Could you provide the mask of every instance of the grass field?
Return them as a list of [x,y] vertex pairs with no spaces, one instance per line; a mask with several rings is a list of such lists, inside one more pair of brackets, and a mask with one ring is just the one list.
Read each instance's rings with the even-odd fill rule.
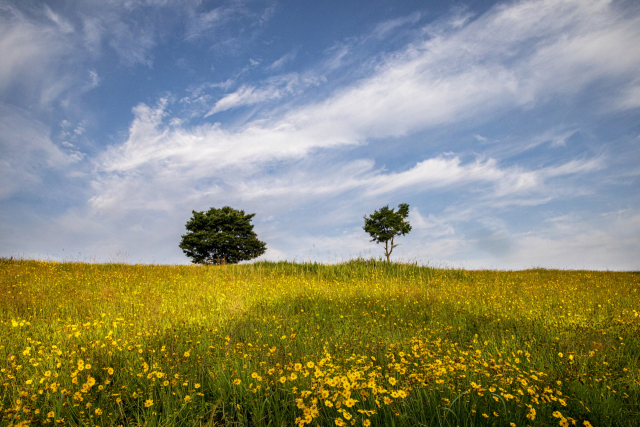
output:
[[1,260],[0,265],[0,389],[1,425],[168,426],[231,425],[412,426],[636,426],[640,425],[640,273],[534,270],[512,272],[451,270],[359,260],[337,265],[268,263],[234,266],[152,266],[117,264],[91,264]]

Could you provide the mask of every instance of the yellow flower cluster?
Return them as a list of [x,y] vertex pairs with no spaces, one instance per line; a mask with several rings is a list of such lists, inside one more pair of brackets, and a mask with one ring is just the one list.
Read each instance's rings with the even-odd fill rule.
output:
[[[463,417],[480,426],[496,419],[511,426],[545,423],[586,426],[618,415],[640,396],[640,371],[634,351],[640,347],[640,275],[633,273],[567,272],[540,270],[509,272],[439,270],[415,266],[362,261],[332,266],[282,263],[216,267],[105,265],[0,260],[0,383],[4,398],[0,408],[2,425],[127,425],[146,424],[178,425],[209,420],[247,425],[287,424],[308,425],[430,425],[435,417],[444,422]],[[628,412],[629,425],[640,424],[640,417]]]

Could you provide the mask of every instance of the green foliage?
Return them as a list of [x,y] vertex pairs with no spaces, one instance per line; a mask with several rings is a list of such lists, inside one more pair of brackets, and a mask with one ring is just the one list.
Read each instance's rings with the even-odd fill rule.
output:
[[192,258],[192,262],[198,264],[235,264],[241,261],[250,260],[263,254],[266,250],[266,244],[258,239],[250,221],[256,214],[245,214],[243,210],[236,210],[227,206],[220,209],[212,208],[205,212],[192,211],[193,217],[186,223],[187,234],[183,235],[179,246],[188,257]]
[[388,262],[393,249],[400,244],[394,244],[394,238],[400,235],[404,235],[410,232],[412,228],[410,224],[404,220],[408,217],[409,211],[409,204],[399,204],[397,213],[394,209],[389,209],[388,205],[381,208],[368,217],[364,217],[365,221],[364,230],[372,237],[372,241],[385,244],[385,255]]

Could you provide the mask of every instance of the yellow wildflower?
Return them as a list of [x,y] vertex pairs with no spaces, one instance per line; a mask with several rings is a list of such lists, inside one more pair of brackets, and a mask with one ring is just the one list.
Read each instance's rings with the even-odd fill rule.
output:
[[344,401],[346,402],[344,402],[347,407],[353,407],[358,401],[351,398],[349,398]]
[[530,412],[527,414],[526,418],[527,418],[533,421],[536,417],[536,410],[534,408],[530,408]]

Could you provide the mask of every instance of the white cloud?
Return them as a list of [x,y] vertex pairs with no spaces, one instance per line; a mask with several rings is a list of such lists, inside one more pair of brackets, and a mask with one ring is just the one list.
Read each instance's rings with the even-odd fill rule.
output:
[[84,17],[83,21],[83,43],[86,50],[94,55],[101,53],[101,47],[102,39],[106,32],[105,24],[98,17]]
[[42,176],[44,171],[61,168],[75,162],[74,153],[68,154],[59,149],[49,138],[49,130],[44,124],[35,119],[26,111],[14,108],[5,107],[0,105],[0,149],[2,153],[0,160],[0,181],[3,183],[0,190],[0,198],[6,198],[18,192],[29,193],[34,191],[42,182]]
[[[501,168],[496,160],[479,158],[466,164],[457,156],[440,156],[420,161],[406,171],[388,172],[376,168],[372,160],[362,159],[349,162],[339,161],[329,172],[324,168],[312,168],[294,165],[298,160],[314,158],[314,150],[322,147],[335,149],[340,146],[340,140],[332,140],[322,133],[277,122],[273,125],[251,124],[238,131],[224,129],[218,125],[203,125],[188,129],[166,124],[168,100],[162,100],[154,109],[143,104],[134,109],[135,119],[130,128],[128,141],[120,147],[113,146],[100,160],[102,174],[96,187],[97,195],[90,201],[94,207],[102,209],[131,206],[164,210],[189,198],[232,192],[235,198],[245,200],[294,199],[294,204],[357,190],[360,199],[374,198],[403,191],[418,193],[448,186],[474,184],[495,204],[497,198],[522,197],[546,202],[557,195],[546,188],[547,181],[557,177],[594,171],[602,167],[603,159],[573,160],[563,164],[534,170],[525,170],[520,167]],[[278,164],[278,174],[267,173],[271,164]],[[211,182],[203,188],[201,182]],[[523,203],[520,199],[511,203]],[[503,205],[511,202],[502,200]]]
[[[303,159],[319,149],[332,149],[363,144],[374,138],[398,137],[436,126],[481,117],[504,108],[542,100],[554,93],[565,93],[604,75],[634,74],[633,64],[640,65],[640,50],[632,48],[627,42],[640,36],[640,26],[634,27],[609,6],[600,2],[549,2],[529,1],[496,8],[460,29],[437,34],[421,44],[415,43],[382,62],[373,75],[339,91],[325,100],[292,109],[270,119],[256,119],[232,130],[209,124],[190,127],[170,127],[164,124],[165,104],[152,108],[142,104],[136,107],[128,141],[120,147],[113,147],[101,160],[105,173],[141,173],[147,177],[179,175],[181,180],[229,177],[230,169],[241,179],[274,161]],[[495,159],[465,164],[457,157],[436,157],[418,162],[410,170],[385,174],[373,174],[365,179],[352,176],[336,181],[316,182],[310,194],[324,194],[360,187],[370,196],[390,193],[402,188],[430,188],[467,182],[486,182],[492,185],[491,197],[535,195],[536,204],[550,199],[544,192],[544,182],[556,176],[589,172],[602,167],[600,159],[568,162],[564,165],[533,170],[499,167]],[[298,75],[290,75],[286,80],[266,83],[263,87],[245,86],[219,100],[206,116],[245,105],[253,105],[280,98],[298,84]],[[268,187],[256,185],[244,195],[300,193],[305,182],[281,180]],[[629,49],[623,64],[602,64],[599,59],[611,58],[607,48],[612,41],[620,42]],[[594,45],[569,55],[567,48],[587,39]],[[574,131],[565,131],[560,135],[549,135],[552,142],[561,143]],[[568,80],[575,72],[581,75],[569,84],[558,85],[556,80]],[[554,78],[547,68],[552,57]],[[582,73],[585,66],[590,70],[585,78]],[[527,203],[526,198],[513,203]]]
[[628,110],[640,107],[640,84],[636,83],[636,84],[626,89],[623,94],[621,94],[616,103],[615,108],[621,110]]
[[296,92],[301,84],[309,84],[313,82],[303,81],[302,83],[297,73],[293,73],[286,74],[272,77],[266,80],[261,88],[257,88],[253,86],[242,85],[238,90],[225,96],[216,102],[214,106],[204,117],[207,117],[217,113],[238,107],[252,105],[282,98],[286,95],[290,95]]
[[421,16],[421,12],[414,12],[409,15],[382,22],[376,25],[376,26],[372,33],[373,37],[379,38],[383,38],[387,36],[389,32],[394,30],[407,24],[415,24],[420,20]]
[[440,218],[434,215],[430,214],[426,217],[422,216],[417,208],[412,208],[409,217],[410,224],[412,225],[414,233],[419,233],[421,237],[428,236],[431,238],[441,238],[444,236],[450,236],[455,235],[456,232],[452,222],[448,219],[444,218]]
[[335,70],[341,67],[343,60],[349,53],[349,47],[342,43],[337,43],[330,47],[323,52],[329,56],[325,61],[324,66],[328,71]]
[[74,133],[79,136],[80,135],[82,135],[85,131],[84,125],[83,124],[79,124],[74,130]]
[[58,74],[58,66],[57,61],[70,53],[70,46],[68,40],[54,27],[50,25],[35,25],[17,10],[11,7],[0,9],[0,76],[0,93],[18,88],[22,90],[28,105],[32,102],[49,101],[64,90],[70,82],[65,77]]
[[573,160],[559,166],[550,167],[542,169],[539,173],[543,176],[548,177],[553,177],[578,173],[595,171],[604,168],[604,158],[593,158],[595,159],[583,160]]
[[45,4],[44,8],[46,16],[53,22],[58,25],[58,26],[63,33],[70,33],[74,31],[73,26],[67,21],[54,12]]
[[[503,222],[491,223],[494,219],[475,214],[476,226],[471,227],[466,216],[460,217],[455,214],[432,218],[431,222],[426,221],[412,209],[409,218],[414,228],[411,233],[401,239],[402,245],[394,251],[395,259],[414,260],[434,266],[480,269],[494,268],[507,269],[522,269],[539,267],[567,269],[612,270],[637,270],[639,266],[637,256],[640,251],[640,242],[636,237],[640,232],[640,216],[636,210],[613,212],[603,215],[595,215],[589,212],[571,214],[553,218],[544,223],[529,226],[526,232],[512,231]],[[483,223],[486,218],[490,223]]]
[[287,64],[293,61],[297,55],[297,50],[294,50],[284,55],[267,67],[267,69],[272,70],[277,70],[281,68]]
[[229,6],[221,6],[206,12],[202,12],[190,11],[190,17],[188,27],[186,33],[186,39],[201,37],[226,25],[231,21],[244,14],[245,12],[241,6],[233,4]]
[[228,95],[217,101],[215,105],[205,116],[206,117],[217,113],[223,111],[239,107],[240,106],[250,105],[278,98],[281,96],[281,92],[275,87],[269,87],[265,89],[258,89],[252,86],[247,86],[243,85],[235,92]]
[[[329,121],[339,127],[348,125],[364,137],[398,136],[432,126],[489,114],[501,108],[543,102],[550,96],[574,92],[601,77],[634,77],[640,64],[640,23],[637,18],[625,19],[600,2],[544,2],[530,1],[497,8],[459,30],[437,35],[421,44],[416,43],[381,65],[375,75],[325,102],[300,113],[316,118],[321,123]],[[623,60],[615,59],[620,55],[624,56]]]
[[86,86],[85,84],[85,90],[90,90],[95,88],[99,86],[100,84],[100,78],[96,71],[94,70],[89,70],[89,80],[90,80]]
[[[58,100],[62,106],[70,106],[71,98],[98,86],[100,81],[97,71],[89,64],[99,59],[104,44],[110,46],[119,56],[123,64],[130,66],[138,64],[152,65],[151,49],[156,45],[159,28],[147,20],[136,20],[132,11],[121,4],[107,3],[84,3],[76,9],[65,10],[67,17],[44,5],[40,14],[33,15],[33,10],[5,5],[0,8],[0,94],[9,90],[21,92],[22,105],[30,106],[35,102],[48,109]],[[75,17],[82,23],[77,32],[71,23]],[[85,81],[88,73],[89,81]]]
[[322,197],[328,197],[355,191],[358,196],[352,196],[352,200],[381,199],[388,195],[401,194],[417,195],[437,189],[469,186],[476,194],[475,203],[485,200],[489,204],[502,207],[510,205],[533,205],[546,203],[560,196],[568,197],[575,196],[569,188],[564,192],[557,190],[551,179],[576,174],[585,174],[602,168],[602,159],[592,159],[580,161],[573,161],[557,166],[528,171],[518,167],[500,168],[495,159],[479,160],[464,164],[458,156],[440,156],[419,162],[408,170],[400,172],[387,172],[376,167],[372,161],[358,160],[328,168],[313,170],[301,166],[290,172],[280,172],[276,177],[261,175],[249,180],[243,175],[236,181],[229,179],[224,180],[243,200],[267,200],[275,198],[283,198],[301,203]]
[[110,22],[110,28],[112,32],[109,38],[109,44],[118,54],[123,64],[130,66],[141,64],[147,66],[151,66],[153,62],[151,52],[152,48],[156,46],[156,40],[154,32],[154,28],[142,26],[137,24],[128,24],[121,21]]
[[518,247],[502,261],[514,268],[524,268],[538,266],[577,269],[592,269],[637,270],[639,266],[637,256],[640,251],[640,242],[637,238],[640,233],[640,216],[637,211],[626,211],[599,218],[581,218],[573,215],[549,221],[549,226],[537,232],[531,232],[517,237]]
[[462,165],[459,157],[446,158],[438,157],[420,162],[410,169],[404,172],[381,175],[375,179],[375,182],[368,186],[367,195],[375,195],[394,192],[403,189],[412,188],[416,191],[423,191],[430,188],[436,188],[453,184],[474,182],[491,181],[496,182],[508,179],[508,172],[499,169],[494,158],[483,162],[479,160],[470,164]]

